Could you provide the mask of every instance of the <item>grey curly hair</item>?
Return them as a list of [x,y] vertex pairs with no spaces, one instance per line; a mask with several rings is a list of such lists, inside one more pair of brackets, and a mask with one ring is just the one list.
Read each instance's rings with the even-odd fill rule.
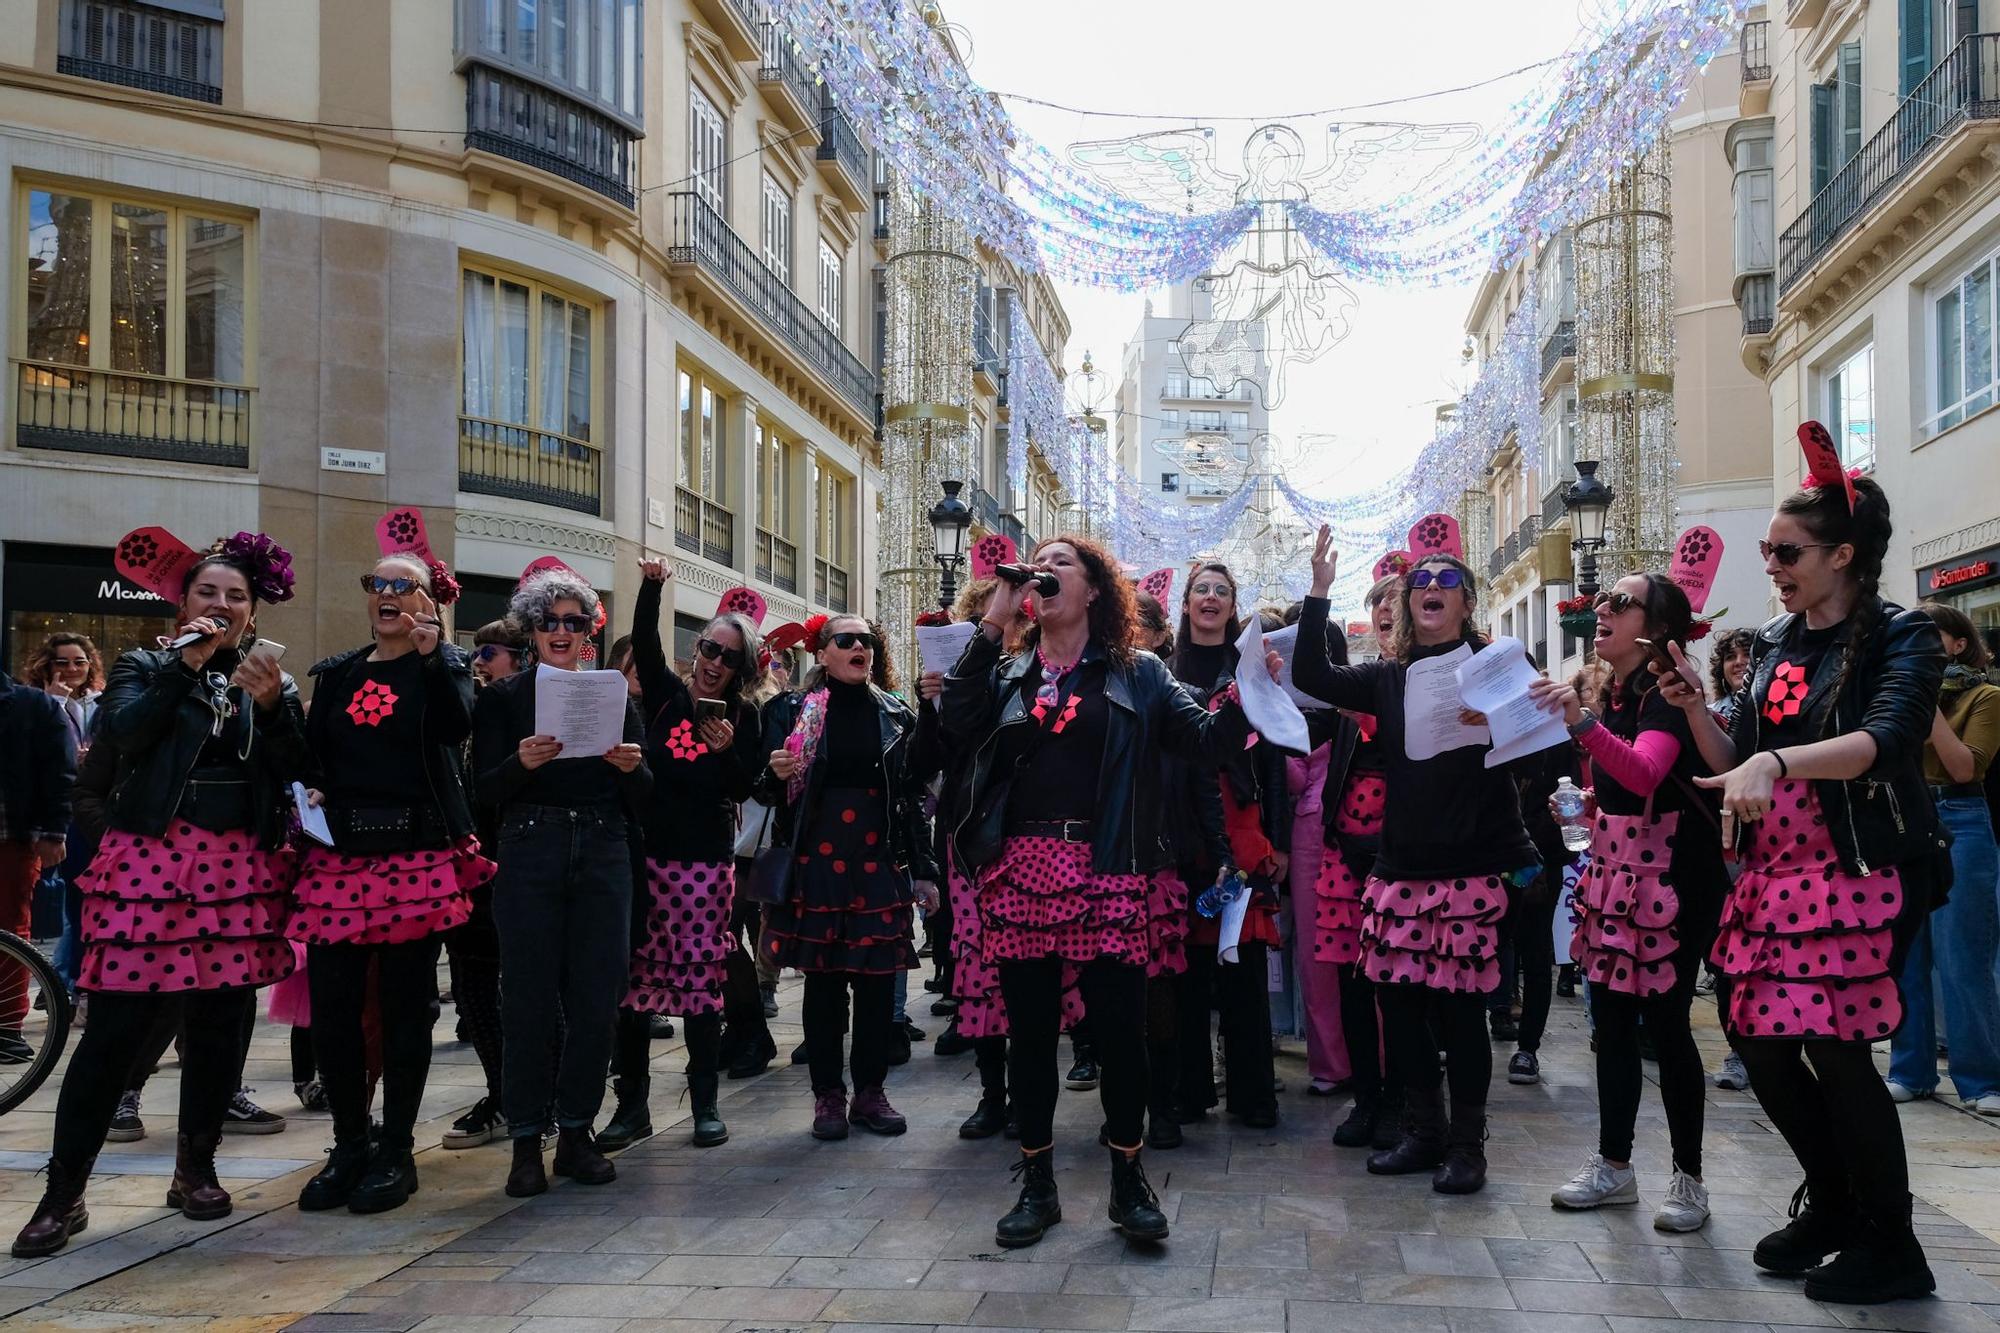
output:
[[566,569],[550,569],[520,584],[510,599],[508,617],[524,637],[531,633],[543,617],[560,601],[573,600],[579,604],[584,615],[595,618],[601,606],[598,594],[583,578]]

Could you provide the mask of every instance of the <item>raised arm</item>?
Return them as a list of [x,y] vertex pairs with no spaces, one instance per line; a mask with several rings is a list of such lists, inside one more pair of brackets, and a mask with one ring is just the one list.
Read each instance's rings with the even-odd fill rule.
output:
[[1303,600],[1293,661],[1293,683],[1300,691],[1335,707],[1370,713],[1376,711],[1376,681],[1385,664],[1380,661],[1347,666],[1345,635],[1332,635],[1328,633],[1330,603],[1324,595],[1312,595]]
[[647,717],[656,717],[668,704],[689,691],[667,659],[660,631],[661,609],[664,585],[671,572],[663,561],[641,561],[642,581],[634,602],[631,639],[634,666],[637,672]]

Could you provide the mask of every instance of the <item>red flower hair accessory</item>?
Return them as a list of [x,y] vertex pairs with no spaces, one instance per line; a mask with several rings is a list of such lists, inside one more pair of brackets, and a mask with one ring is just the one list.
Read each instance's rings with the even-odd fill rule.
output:
[[778,652],[796,646],[802,646],[809,652],[817,652],[823,645],[821,641],[822,634],[831,617],[825,614],[815,614],[802,623],[794,622],[779,626],[764,637],[766,646],[770,652]]
[[427,564],[432,586],[431,599],[440,607],[452,605],[459,599],[462,589],[446,565],[440,560],[433,559]]
[[932,609],[921,613],[917,616],[914,623],[919,627],[938,627],[948,625],[952,623],[949,612],[939,609]]

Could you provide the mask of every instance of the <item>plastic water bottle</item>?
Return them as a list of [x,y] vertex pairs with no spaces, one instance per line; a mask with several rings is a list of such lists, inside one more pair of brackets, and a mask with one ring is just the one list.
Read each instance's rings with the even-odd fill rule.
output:
[[1560,779],[1551,797],[1551,805],[1560,825],[1563,844],[1570,852],[1578,852],[1588,849],[1591,839],[1591,828],[1586,816],[1587,796],[1581,789],[1577,788],[1567,775]]
[[1211,919],[1219,917],[1226,907],[1235,901],[1248,891],[1248,884],[1240,872],[1235,872],[1226,879],[1203,890],[1196,899],[1195,907],[1200,916]]

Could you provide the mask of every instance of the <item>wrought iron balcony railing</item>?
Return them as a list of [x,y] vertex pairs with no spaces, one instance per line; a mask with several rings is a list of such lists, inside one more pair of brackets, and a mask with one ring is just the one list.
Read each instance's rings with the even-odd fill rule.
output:
[[1503,545],[1494,549],[1490,554],[1487,567],[1489,579],[1497,579],[1510,562]]
[[123,0],[62,0],[58,38],[57,72],[212,104],[222,102],[223,26],[219,4],[214,18],[176,12]]
[[1835,174],[1779,239],[1779,292],[1789,291],[1866,213],[1883,194],[1965,122],[2000,118],[2000,34],[1984,33],[1966,36],[1898,106],[1888,123]]
[[1563,501],[1563,496],[1569,484],[1570,478],[1562,477],[1556,480],[1546,493],[1543,500],[1541,517],[1543,529],[1551,528],[1566,517],[1567,511]]
[[731,511],[683,487],[677,486],[675,492],[675,543],[678,548],[701,556],[710,562],[725,566],[734,565],[734,517]]
[[834,162],[848,173],[858,187],[868,181],[868,163],[867,154],[851,121],[838,106],[826,105],[821,109],[820,122],[821,141],[816,151],[817,160]]
[[810,117],[818,110],[821,100],[816,85],[816,76],[805,64],[784,25],[767,19],[761,29],[762,62],[758,71],[760,83],[781,85],[796,99],[801,112]]
[[797,593],[797,551],[794,544],[760,527],[756,533],[756,575],[768,584],[788,593]]
[[839,338],[751,249],[706,201],[692,192],[670,195],[671,233],[668,262],[692,264],[707,272],[769,328],[826,377],[857,412],[872,420],[878,380]]
[[467,147],[506,157],[579,184],[630,209],[635,205],[635,194],[630,184],[633,132],[583,103],[566,97],[546,87],[483,65],[474,65],[467,69]]
[[1745,23],[1740,36],[1741,79],[1743,83],[1763,82],[1771,79],[1773,73],[1768,50],[1770,20],[1758,20]]
[[1541,354],[1541,375],[1545,381],[1563,359],[1574,357],[1576,349],[1575,325],[1573,320],[1562,320],[1543,344]]
[[16,442],[18,447],[241,468],[248,468],[253,390],[244,386],[83,369],[50,362],[16,360]]
[[507,497],[593,515],[602,515],[602,452],[589,442],[517,424],[461,415],[459,450],[459,489],[468,493]]
[[1738,294],[1738,302],[1742,317],[1742,330],[1745,337],[1762,336],[1770,333],[1773,327],[1775,294],[1773,276],[1767,273],[1744,278]]

